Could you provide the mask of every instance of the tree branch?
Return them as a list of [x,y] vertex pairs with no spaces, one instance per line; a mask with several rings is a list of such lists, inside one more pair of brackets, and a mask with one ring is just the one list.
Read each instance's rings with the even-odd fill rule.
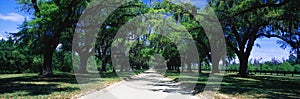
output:
[[285,0],[282,2],[277,4],[271,3],[273,4],[265,4],[255,5],[248,8],[244,10],[239,11],[239,12],[232,15],[230,16],[233,17],[234,17],[238,15],[244,14],[253,10],[259,9],[267,7],[280,7],[290,2],[291,1],[293,0]]
[[40,10],[37,3],[37,0],[31,0],[32,4],[33,7],[35,11],[35,15],[39,18],[40,18]]

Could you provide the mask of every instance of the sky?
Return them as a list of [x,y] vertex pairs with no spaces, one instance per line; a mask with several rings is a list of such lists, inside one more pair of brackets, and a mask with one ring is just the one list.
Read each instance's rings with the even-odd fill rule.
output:
[[250,58],[254,58],[258,59],[262,58],[263,61],[267,61],[273,59],[271,58],[276,58],[278,60],[282,60],[282,58],[287,59],[290,54],[289,55],[290,49],[291,48],[282,49],[278,43],[277,45],[277,41],[280,39],[274,38],[265,38],[261,39],[257,39],[255,42],[255,43],[260,45],[260,47],[254,46],[254,47],[251,53]]
[[[21,5],[17,4],[17,0],[0,0],[1,9],[0,12],[0,39],[5,38],[3,39],[7,38],[7,34],[8,35],[6,32],[10,33],[14,33],[18,31],[18,26],[21,25],[25,18],[29,19],[30,17],[28,16],[31,16],[23,11],[20,11],[20,9]],[[262,58],[263,61],[267,61],[272,59],[274,57],[277,59],[282,60],[282,58],[283,58],[287,59],[289,55],[289,49],[283,49],[279,47],[281,46],[275,42],[279,39],[274,38],[268,39],[269,38],[264,38],[262,39],[257,39],[255,43],[261,44],[260,45],[261,47],[260,48],[255,46],[252,51],[251,54],[250,58],[254,58],[258,59]],[[195,3],[197,7],[205,5],[205,0],[188,0]],[[145,0],[142,1],[149,3],[149,1]],[[173,0],[177,2],[183,0]]]
[[5,38],[7,37],[7,33],[6,32],[10,33],[14,33],[18,31],[17,27],[20,25],[21,25],[25,18],[28,18],[29,15],[26,15],[26,13],[19,10],[21,6],[17,4],[17,0],[0,0],[1,9],[0,12],[0,40],[1,38]]

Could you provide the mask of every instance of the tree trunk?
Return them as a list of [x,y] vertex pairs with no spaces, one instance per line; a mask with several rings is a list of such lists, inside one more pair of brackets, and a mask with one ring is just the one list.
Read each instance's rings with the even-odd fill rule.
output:
[[177,70],[177,66],[173,65],[172,67],[171,65],[171,70]]
[[167,62],[167,70],[172,70],[172,66]]
[[247,71],[248,67],[248,57],[244,55],[240,55],[239,60],[240,60],[240,64],[239,73],[241,77],[247,77],[248,75],[248,69]]
[[106,65],[106,60],[102,60],[102,65],[101,72],[102,72],[106,73],[107,72]]
[[113,71],[114,74],[116,72],[115,67],[112,67]]
[[220,58],[217,58],[215,57],[210,59],[213,61],[211,61],[212,63],[212,73],[219,73],[219,66]]
[[44,56],[43,67],[41,71],[40,75],[49,76],[53,75],[52,66],[52,60],[54,49],[51,48],[49,44],[48,47],[46,44],[44,51]]
[[87,70],[87,65],[88,57],[86,57],[83,55],[84,56],[80,56],[80,73],[84,74],[89,72]]
[[214,64],[214,62],[212,68],[212,73],[219,73],[219,69],[218,64]]
[[296,53],[296,55],[297,53],[296,64],[300,64],[300,50],[299,49]]
[[187,65],[187,72],[191,73],[192,72],[192,68],[191,63]]
[[123,72],[124,71],[124,67],[121,63],[120,68],[120,72]]
[[131,70],[134,71],[134,67],[135,66],[131,65]]
[[125,72],[129,72],[130,70],[130,66],[126,65],[125,68]]
[[[17,73],[21,73],[21,70],[20,66],[16,66],[16,64],[15,62],[15,67],[17,67]],[[16,60],[17,62],[19,61],[17,60]]]
[[198,66],[198,73],[201,74],[202,72],[201,66],[202,68],[201,60]]

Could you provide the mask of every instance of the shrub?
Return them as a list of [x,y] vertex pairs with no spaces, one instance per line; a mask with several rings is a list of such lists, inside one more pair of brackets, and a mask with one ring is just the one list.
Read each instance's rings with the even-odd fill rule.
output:
[[250,71],[254,71],[259,70],[259,67],[261,66],[256,65],[256,66],[252,64],[248,64],[248,70]]
[[292,72],[294,71],[294,68],[290,63],[286,62],[278,66],[278,71]]
[[296,64],[295,66],[294,64],[294,69],[296,72],[300,72],[300,64]]
[[35,72],[39,72],[41,68],[42,65],[43,67],[43,61],[44,59],[40,56],[36,56],[33,58],[32,67],[30,71]]
[[266,64],[263,64],[262,67],[262,71],[273,71],[275,66]]
[[225,69],[228,70],[239,70],[239,66],[237,65],[232,64],[230,65]]

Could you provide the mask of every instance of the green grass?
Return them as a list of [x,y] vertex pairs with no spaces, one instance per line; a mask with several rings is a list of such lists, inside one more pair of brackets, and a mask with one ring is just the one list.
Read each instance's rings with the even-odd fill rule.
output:
[[[82,74],[78,75],[86,78],[85,80],[86,82],[80,86],[77,82],[77,81],[74,74],[66,73],[58,73],[51,77],[43,77],[38,75],[38,74],[33,73],[29,74],[0,74],[0,99],[5,98],[31,98],[35,99],[46,98],[71,98],[79,94],[90,91],[102,89],[110,84],[123,80],[114,73],[101,73],[99,78],[98,74]],[[135,71],[135,73],[141,73],[144,71],[138,70],[140,71]],[[80,89],[80,88],[84,88],[85,89]]]
[[[300,77],[283,76],[265,75],[251,75],[251,76],[247,78],[242,78],[235,75],[237,74],[225,74],[222,81],[221,86],[218,90],[219,95],[220,94],[224,94],[230,97],[243,98],[299,98],[300,96]],[[199,81],[189,81],[190,78],[196,79],[198,79],[193,76],[184,76],[180,79],[184,79],[186,81],[180,81],[183,83],[192,83],[196,84],[196,93],[201,93],[207,84],[213,84],[214,82],[207,83],[207,80],[209,76],[209,72],[204,72],[203,74],[199,75],[198,80]],[[179,73],[171,73],[169,72],[164,75],[166,76],[173,79],[179,78]]]

